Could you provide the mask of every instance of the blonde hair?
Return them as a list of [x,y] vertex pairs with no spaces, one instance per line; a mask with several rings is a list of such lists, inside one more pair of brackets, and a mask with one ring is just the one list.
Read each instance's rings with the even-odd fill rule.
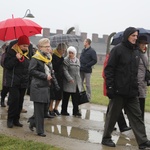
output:
[[38,47],[41,46],[43,46],[45,44],[50,43],[50,40],[47,38],[44,38],[40,39],[38,43]]

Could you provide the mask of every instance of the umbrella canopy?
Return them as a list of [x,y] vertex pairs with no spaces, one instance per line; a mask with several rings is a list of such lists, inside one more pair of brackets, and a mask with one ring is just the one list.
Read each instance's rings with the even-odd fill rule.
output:
[[80,37],[76,35],[68,34],[55,34],[57,35],[50,36],[51,46],[56,47],[59,43],[63,43],[76,42],[74,41],[78,42],[80,39]]
[[[123,31],[116,33],[113,38],[111,45],[116,45],[120,43],[122,41],[123,37]],[[139,31],[139,35],[143,35],[147,37],[148,43],[150,43],[150,30],[149,30],[142,28],[137,28]]]
[[28,37],[36,34],[40,34],[42,29],[42,27],[36,23],[30,20],[22,18],[10,18],[12,19],[8,19],[0,22],[0,40],[5,41],[10,40],[17,39],[21,36],[24,35],[28,36]]

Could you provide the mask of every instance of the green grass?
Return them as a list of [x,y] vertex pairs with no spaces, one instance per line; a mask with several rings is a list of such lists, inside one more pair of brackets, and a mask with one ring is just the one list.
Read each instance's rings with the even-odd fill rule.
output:
[[17,138],[5,136],[6,135],[0,135],[0,150],[60,150],[60,149],[46,144],[38,142],[34,142],[30,140],[26,141],[27,140],[22,140]]

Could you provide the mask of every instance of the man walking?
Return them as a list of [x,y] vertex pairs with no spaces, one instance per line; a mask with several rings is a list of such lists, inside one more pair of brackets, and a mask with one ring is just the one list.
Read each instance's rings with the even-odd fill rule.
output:
[[142,121],[142,117],[138,99],[137,100],[138,92],[138,82],[137,78],[139,61],[139,52],[137,47],[136,40],[137,40],[139,31],[135,28],[133,27],[129,27],[124,31],[122,44],[121,43],[116,46],[111,50],[107,65],[104,71],[105,72],[106,80],[107,96],[108,96],[110,100],[109,105],[109,110],[107,115],[106,118],[103,136],[102,140],[102,144],[110,147],[114,147],[116,146],[114,142],[113,142],[111,138],[111,134],[114,128],[114,126],[119,117],[120,113],[124,107],[124,109],[128,117],[129,121],[137,142],[139,146],[139,149],[144,149],[148,147],[150,147],[150,142],[147,138],[144,122]]
[[89,39],[85,39],[84,42],[84,49],[82,51],[80,58],[81,67],[80,68],[80,75],[83,83],[85,79],[86,86],[86,90],[87,94],[89,100],[91,100],[91,87],[90,82],[92,70],[92,66],[96,64],[97,62],[97,55],[95,51],[91,46],[91,40]]

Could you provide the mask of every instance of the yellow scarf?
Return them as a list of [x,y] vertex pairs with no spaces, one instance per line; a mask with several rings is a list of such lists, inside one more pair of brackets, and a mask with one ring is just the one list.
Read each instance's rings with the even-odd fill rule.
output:
[[24,56],[28,59],[30,58],[27,56],[29,52],[29,50],[26,51],[28,52],[23,53],[23,52],[18,45],[19,44],[16,44],[12,46],[12,48],[15,52],[16,50],[16,53],[20,53],[22,57],[23,56]]
[[56,49],[53,51],[53,55],[54,54],[60,58],[62,57],[58,52]]
[[45,58],[38,50],[36,52],[32,57],[42,61],[46,63],[47,64],[51,62],[52,60],[52,56],[50,54],[50,58],[49,60],[46,56]]

